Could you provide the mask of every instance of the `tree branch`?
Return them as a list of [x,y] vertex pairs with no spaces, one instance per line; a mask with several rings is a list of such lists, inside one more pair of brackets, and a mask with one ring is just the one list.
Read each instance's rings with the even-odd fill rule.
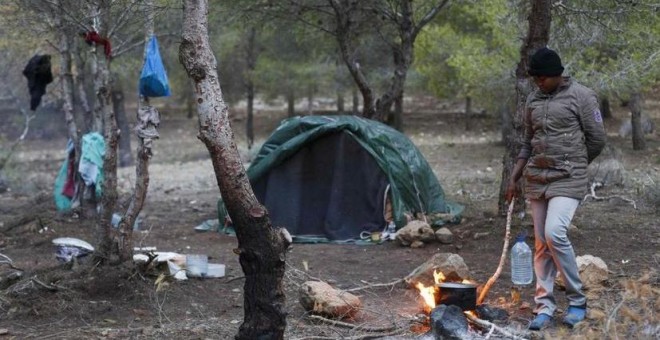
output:
[[418,24],[414,26],[413,33],[412,32],[413,39],[414,41],[414,37],[416,37],[423,27],[429,23],[439,12],[448,2],[448,0],[443,0],[443,1],[436,6],[435,6],[430,10],[426,14],[419,22]]

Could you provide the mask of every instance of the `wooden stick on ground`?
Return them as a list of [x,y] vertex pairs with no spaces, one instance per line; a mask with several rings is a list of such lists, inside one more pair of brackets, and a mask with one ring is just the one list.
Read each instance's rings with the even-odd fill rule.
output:
[[391,287],[396,285],[405,281],[405,278],[401,278],[403,279],[398,279],[394,281],[387,283],[374,283],[363,286],[353,288],[345,290],[343,291],[349,292],[353,292],[366,289],[382,287]]
[[491,287],[499,277],[503,268],[505,260],[507,256],[508,249],[510,236],[510,232],[512,217],[513,209],[515,200],[512,198],[508,208],[507,215],[504,242],[503,248],[500,260],[497,268],[495,272],[488,280],[481,291],[477,300],[477,305],[482,304],[485,298]]
[[309,318],[311,319],[320,321],[334,326],[338,326],[368,332],[388,332],[393,331],[399,328],[395,326],[373,327],[361,325],[357,325],[341,321],[329,319],[318,315],[310,315]]
[[[364,334],[352,336],[345,337],[341,337],[341,339],[346,340],[357,340],[378,339],[401,334],[405,330],[401,329],[397,329],[397,330],[389,332]],[[334,340],[338,338],[335,336],[305,336],[305,337],[293,339],[296,340]]]
[[590,187],[590,193],[586,195],[582,200],[586,202],[587,198],[591,198],[596,201],[600,201],[607,200],[614,198],[617,198],[622,200],[631,204],[636,211],[637,209],[636,203],[634,200],[621,196],[617,195],[603,196],[597,196],[595,192],[595,189],[600,186],[602,186],[603,185],[595,181]]
[[[489,335],[494,330],[498,332],[508,338],[522,340],[526,338],[524,338],[517,335],[503,328],[496,325],[491,322],[481,319],[469,313],[466,313],[467,318],[472,322],[482,327],[491,329]],[[508,210],[511,211],[511,209]]]

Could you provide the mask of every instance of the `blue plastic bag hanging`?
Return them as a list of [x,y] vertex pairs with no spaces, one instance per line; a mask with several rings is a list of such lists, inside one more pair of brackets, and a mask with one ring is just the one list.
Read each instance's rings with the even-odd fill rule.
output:
[[166,71],[162,62],[157,41],[155,36],[152,36],[147,47],[146,57],[139,81],[139,94],[146,97],[164,97],[171,95]]

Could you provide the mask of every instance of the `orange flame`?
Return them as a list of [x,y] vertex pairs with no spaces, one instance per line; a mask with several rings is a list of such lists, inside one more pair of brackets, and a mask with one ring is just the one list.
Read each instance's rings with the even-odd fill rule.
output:
[[[419,281],[416,285],[416,287],[419,291],[422,298],[424,302],[424,310],[429,313],[436,305],[435,294],[439,293],[438,292],[438,288],[434,285],[427,287]],[[436,285],[440,283],[445,281],[446,277],[441,271],[434,270],[433,277]]]
[[[433,276],[435,284],[431,286],[427,287],[421,282],[416,283],[416,287],[419,291],[422,298],[424,302],[424,311],[429,312],[436,307],[436,302],[435,295],[440,293],[437,287],[438,284],[445,282],[446,278],[444,274],[440,271],[434,269]],[[467,284],[474,284],[477,282],[463,278],[462,283]]]
[[441,272],[436,270],[435,269],[433,274],[435,283],[438,284],[444,282],[446,279],[445,275]]
[[425,304],[425,311],[430,312],[434,308],[436,304],[435,299],[436,287],[432,286],[426,287],[423,283],[419,282],[416,284],[416,288],[420,291],[420,295],[423,299]]

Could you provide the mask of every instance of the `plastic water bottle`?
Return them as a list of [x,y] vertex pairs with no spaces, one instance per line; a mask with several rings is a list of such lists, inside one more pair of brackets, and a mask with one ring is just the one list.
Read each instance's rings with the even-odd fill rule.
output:
[[517,235],[516,241],[511,251],[511,279],[514,286],[522,286],[531,284],[533,279],[532,256],[532,252],[529,246],[525,242],[525,234]]

